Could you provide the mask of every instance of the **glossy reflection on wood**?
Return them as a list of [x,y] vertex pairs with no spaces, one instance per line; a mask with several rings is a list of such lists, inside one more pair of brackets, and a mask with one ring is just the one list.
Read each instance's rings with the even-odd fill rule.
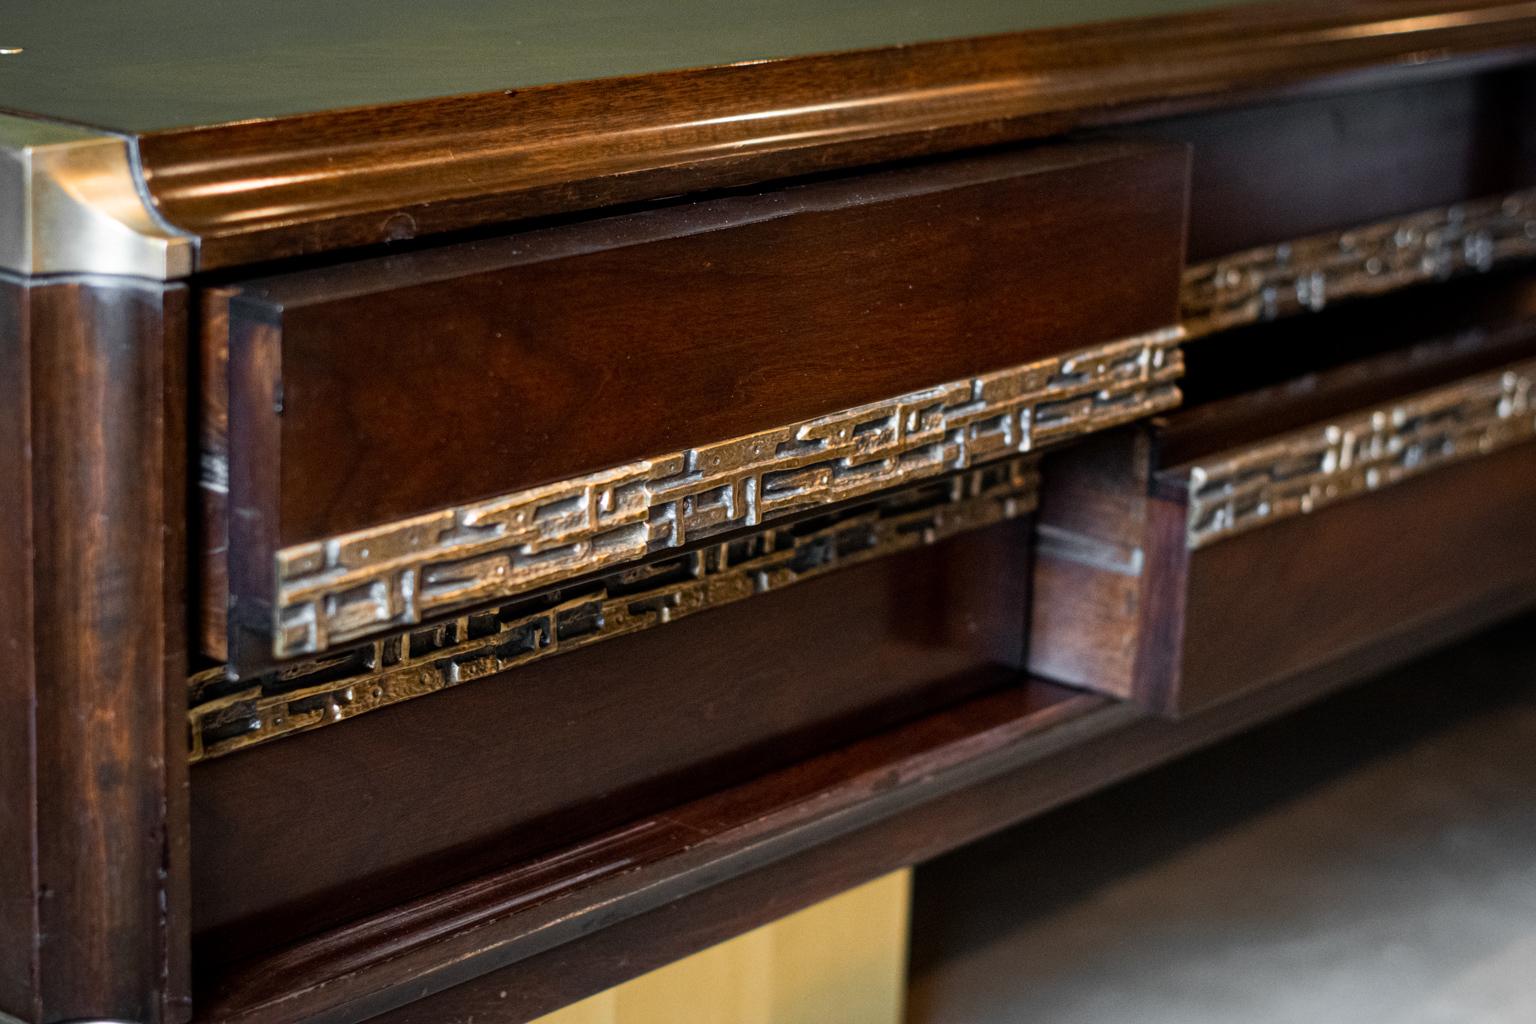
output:
[[[205,978],[211,985],[200,997],[201,1013],[231,1024],[275,1023],[323,1013],[358,1020],[458,984],[490,970],[614,928],[636,915],[660,910],[722,882],[827,843],[834,850],[845,837],[896,814],[912,810],[1126,721],[1124,713],[1088,722],[1084,718],[1106,705],[1105,698],[1014,678],[1016,684],[727,788],[712,788],[706,795],[537,858],[515,863],[474,880]],[[803,892],[786,890],[773,899],[740,902],[727,931],[713,931],[715,941],[887,872],[881,869],[803,900]],[[585,995],[695,949],[698,935],[691,923],[686,934],[632,942],[624,972],[560,1002]],[[550,974],[537,984],[589,983]],[[653,940],[669,953],[649,960]],[[511,1005],[528,1005],[521,991]]]
[[[958,160],[659,210],[241,284],[207,329],[228,328],[230,591],[235,599],[230,659],[244,672],[272,658],[279,549],[742,437],[741,450],[700,454],[688,473],[727,476],[739,458],[763,466],[760,482],[674,499],[677,539],[715,518],[747,524],[775,475],[788,493],[824,501],[817,465],[773,470],[802,456],[800,440],[754,439],[752,435],[1170,327],[1177,319],[1188,154],[1178,146],[1091,144]],[[895,459],[917,411],[926,429],[933,411],[914,397],[913,411],[889,428],[891,453],[873,451],[868,466],[892,477],[942,471],[940,458],[964,461],[957,444],[908,443],[922,459]],[[897,414],[885,408],[880,422],[837,424],[803,441],[836,455],[869,443]],[[1068,388],[1079,375],[1104,373],[1107,392],[1128,381],[1117,364],[1088,355],[1082,367],[1044,376],[1037,390]],[[1094,425],[1094,391],[1080,409],[1063,401],[1064,433]],[[454,566],[453,544],[444,544],[448,592],[475,578],[475,565]],[[1016,449],[1035,431],[1036,417],[1019,417],[1019,427],[975,435],[989,441],[1006,433]],[[564,523],[562,508],[601,488],[572,487],[572,497],[527,516]],[[508,581],[553,561],[533,551],[496,578]],[[405,594],[404,569],[376,584]],[[839,485],[856,496],[863,476],[850,470]],[[429,572],[408,589],[429,602]],[[1156,392],[1167,406],[1177,395],[1165,379]],[[348,546],[349,554],[376,546],[366,538]],[[217,341],[203,345],[213,368]],[[229,598],[210,590],[208,606]],[[1077,287],[1086,274],[1101,287]]]
[[181,1020],[187,1015],[184,693],[184,520],[186,291],[178,287],[90,282],[27,285],[0,281],[0,362],[4,363],[0,443],[10,501],[0,519],[7,553],[0,618],[6,631],[0,686],[0,766],[6,782],[0,796],[0,1009],[26,1020],[121,1019],[150,1022]]
[[[497,1024],[517,1024],[905,865],[915,864],[1262,721],[1286,713],[1370,672],[1386,658],[1408,659],[1472,627],[1465,617],[1367,646],[1316,670],[1177,721],[1145,717],[1133,707],[1032,680],[1025,688],[985,696],[842,752],[763,779],[703,803],[736,808],[709,818],[722,824],[763,813],[761,800],[793,814],[797,795],[825,769],[842,778],[841,790],[854,792],[869,775],[849,766],[884,764],[887,781],[869,816],[844,814],[840,800],[822,804],[823,815],[767,858],[753,860],[697,889],[675,875],[664,903],[634,917],[615,920],[523,958],[538,943],[507,917],[506,927],[446,941],[454,952],[473,947],[483,955],[479,969],[501,958],[509,965],[475,978],[465,969],[456,984],[376,1018],[383,1024],[428,1024],[470,1016]],[[375,962],[369,958],[398,948],[408,918],[383,915],[366,928],[313,943],[245,970],[211,1006],[239,1021],[283,1020],[282,1009],[350,996],[382,1008],[390,999],[367,995],[419,968],[428,950],[414,947],[403,963]],[[564,907],[598,907],[601,881],[571,879],[593,890]],[[473,968],[473,959],[454,959],[453,968]],[[1479,617],[1509,613],[1478,608]]]
[[[1042,529],[1006,524],[405,702],[338,725],[186,766],[185,620],[221,638],[227,599],[270,635],[274,554],[362,529],[826,415],[1175,324],[1186,235],[1198,260],[1531,186],[1536,177],[1536,6],[1513,0],[1300,0],[1168,18],[769,61],[152,132],[134,139],[146,197],[167,220],[201,235],[201,267],[186,288],[97,279],[0,284],[0,478],[15,500],[0,511],[0,964],[0,1014],[38,1024],[117,1019],[139,1024],[333,1024],[524,1020],[880,874],[908,865],[1326,693],[1343,682],[1529,606],[1536,591],[1536,442],[1515,444],[1190,547],[1187,483],[1202,458],[1490,366],[1529,343],[1530,296],[1448,284],[1380,325],[1296,297],[1287,328],[1208,337],[1190,347],[1198,410],[1084,445],[1048,468]],[[1148,364],[1107,358],[1050,371],[1071,391],[1060,417],[1116,405],[1100,378]],[[202,607],[188,601],[185,521],[204,550]],[[853,438],[931,413],[921,406],[842,427]],[[190,510],[183,477],[194,463],[220,501]],[[196,369],[201,442],[188,444],[186,372]],[[1405,348],[1432,326],[1450,357]],[[1453,239],[1473,269],[1484,239]],[[234,588],[219,559],[233,531]]]
[[1281,4],[1254,4],[1185,15],[531,88],[148,134],[140,142],[149,190],[168,219],[202,237],[201,265],[211,268],[388,242],[533,217],[764,181],[1098,127],[1338,84],[1384,86],[1530,58],[1534,15],[1526,5],[1483,0],[1306,0]]
[[[937,164],[679,207],[243,284],[229,301],[232,458],[273,464],[280,492],[232,498],[276,517],[276,540],[293,544],[802,420],[1175,324],[1188,158],[1182,149],[1088,145]],[[1091,273],[1099,288],[1072,287]]]

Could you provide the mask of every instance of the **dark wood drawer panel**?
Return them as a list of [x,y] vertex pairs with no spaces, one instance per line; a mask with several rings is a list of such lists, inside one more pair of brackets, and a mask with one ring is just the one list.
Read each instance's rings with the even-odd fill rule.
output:
[[1194,265],[1320,233],[1331,232],[1536,186],[1536,71],[1529,66],[1469,76],[1447,77],[1384,89],[1332,91],[1326,94],[1209,111],[1121,129],[1133,137],[1188,143],[1194,151],[1189,256]]
[[1186,328],[1190,336],[1298,313],[1457,275],[1482,272],[1503,262],[1536,255],[1536,71],[1525,67],[1473,76],[1441,78],[1387,89],[1343,92],[1198,113],[1124,129],[1138,137],[1188,143],[1193,150],[1189,250],[1184,299]]
[[[1176,324],[1187,184],[1187,152],[1177,145],[1097,143],[952,160],[637,213],[245,283],[227,290],[206,317],[212,398],[207,465],[218,482],[227,456],[228,499],[211,487],[214,531],[228,511],[228,594],[214,537],[206,576],[210,653],[222,656],[219,614],[232,594],[236,666],[326,650],[335,644],[806,508],[855,497],[1143,415],[1177,402]],[[218,428],[217,394],[228,387],[227,432]],[[226,355],[228,384],[216,381]]]
[[568,654],[511,669],[347,721],[198,762],[192,766],[193,900],[199,959],[205,964],[233,961],[415,898],[650,815],[1015,680],[1023,664],[1027,618],[1029,522],[1024,517],[957,534],[939,543],[914,547]]
[[1456,634],[1536,601],[1536,402],[1536,319],[1528,318],[1409,347],[1278,386],[1178,413],[1060,454],[1045,464],[1029,666],[1039,674],[1141,700],[1171,714],[1196,710],[1247,691],[1353,659],[1363,669],[1392,662],[1412,651],[1418,633]]

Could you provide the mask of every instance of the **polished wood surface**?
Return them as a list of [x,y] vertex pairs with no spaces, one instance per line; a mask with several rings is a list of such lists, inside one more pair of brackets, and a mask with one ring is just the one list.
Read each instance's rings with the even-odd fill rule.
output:
[[[1044,733],[1012,754],[1012,764],[962,787],[843,835],[838,842],[819,845],[466,983],[380,1017],[381,1024],[431,1024],[456,1014],[485,1013],[497,1024],[518,1024],[565,1004],[904,865],[921,862],[1210,743],[1314,701],[1367,674],[1388,649],[1405,660],[1443,643],[1469,625],[1463,621],[1412,632],[1281,685],[1256,691],[1180,721],[1141,717],[1124,705],[1085,706],[1067,729],[1072,736]],[[1528,622],[1503,629],[1495,644],[1518,644]],[[1511,608],[1481,610],[1484,621],[1511,612]],[[1390,677],[1380,685],[1389,692],[1395,681]]]
[[[1213,368],[1201,371],[1200,344],[1190,354],[1195,394],[1276,376],[1281,382],[1206,402],[1163,418],[1150,430],[1135,428],[1056,455],[1044,469],[1030,658],[1031,670],[1181,714],[1306,671],[1364,645],[1441,619],[1480,621],[1465,610],[1481,604],[1517,605],[1536,581],[1536,551],[1524,537],[1536,498],[1528,483],[1536,448],[1528,442],[1313,509],[1191,550],[1188,467],[1232,450],[1257,449],[1307,424],[1324,423],[1526,360],[1536,353],[1530,276],[1515,274],[1340,308],[1310,321],[1267,327],[1201,342],[1215,351]],[[1287,374],[1304,365],[1318,369],[1286,380]]]
[[1117,135],[1186,144],[1193,150],[1189,259],[1192,264],[1245,250],[1536,185],[1536,75],[1524,64],[1513,69],[1413,83],[1390,89],[1334,90],[1315,97],[1291,97],[1110,129]]
[[199,265],[209,269],[393,242],[536,217],[1029,139],[1314,89],[1392,85],[1528,60],[1533,51],[1532,5],[1491,0],[1309,0],[1232,8],[1190,15],[523,89],[147,134],[139,142],[147,187],[167,219],[201,238]]
[[[1023,662],[1029,527],[1020,521],[961,536],[941,545],[883,559],[545,662],[534,663],[346,723],[193,766],[194,925],[201,963],[211,966],[257,953],[631,821],[965,698],[1012,676]],[[276,834],[305,836],[303,843],[271,844]],[[295,786],[310,793],[296,802]]]
[[1152,505],[1150,481],[1153,439],[1147,431],[1130,429],[1095,438],[1046,458],[1038,521],[1039,535],[1034,569],[1028,665],[1036,673],[1128,699],[1133,693],[1143,635],[1141,610],[1149,588],[1168,576],[1149,564],[1149,557],[1163,549],[1150,545],[1146,536]]
[[475,977],[495,967],[540,953],[810,847],[831,841],[899,810],[926,802],[1048,749],[1076,732],[1055,733],[1054,728],[1102,705],[1105,699],[1046,684],[1010,687],[690,802],[530,860],[519,861],[477,879],[322,934],[230,971],[206,974],[198,1011],[211,1019],[245,1022],[289,1020],[322,1014],[360,1019]]
[[[243,284],[229,300],[232,459],[277,468],[276,493],[232,494],[246,515],[272,516],[275,542],[292,544],[813,417],[1176,323],[1187,157],[1182,149],[1085,145],[942,163],[649,212]],[[1090,272],[1104,287],[1073,289]]]
[[[513,864],[475,881],[358,921],[218,975],[206,975],[198,1007],[207,1018],[228,1021],[284,1021],[320,1014],[362,1019],[604,929],[819,844],[830,843],[881,819],[955,791],[1079,735],[1070,722],[1105,703],[1102,698],[1048,684],[1009,687],[769,774],[529,861]],[[579,994],[588,995],[645,969],[641,967]],[[795,903],[753,925],[806,905]],[[1125,722],[1118,714],[1093,728]],[[542,1006],[543,1013],[571,1000]],[[858,881],[887,874],[879,869]]]
[[0,549],[10,553],[0,567],[0,649],[4,670],[0,675],[0,778],[6,783],[0,801],[0,934],[13,938],[0,944],[0,1011],[22,1019],[34,1013],[38,999],[34,969],[39,934],[35,821],[38,783],[34,769],[35,657],[32,649],[34,621],[31,594],[32,494],[28,447],[31,432],[29,367],[27,291],[8,281],[0,295],[0,381],[5,382],[0,409],[0,478],[12,482],[12,509],[0,518]]
[[5,784],[0,799],[0,926],[0,1009],[27,1021],[118,1018],[155,1023],[188,1016],[184,715],[185,689],[184,469],[187,457],[183,340],[186,336],[186,289],[120,282],[23,283],[0,280],[0,359],[5,363],[2,430],[13,496],[0,519],[7,540],[4,573],[3,723]]
[[[33,1024],[524,1022],[866,881],[941,853],[1530,607],[1536,593],[1533,304],[1528,266],[1536,166],[1536,6],[1524,0],[1305,0],[1137,18],[967,0],[882,20],[881,5],[774,23],[782,44],[730,37],[734,59],[629,8],[644,30],[562,55],[551,39],[581,40],[580,11],[517,11],[505,24],[552,26],[518,67],[424,49],[334,68],[350,84],[315,102],[316,54],[351,50],[369,25],[320,11],[285,74],[245,82],[218,54],[271,52],[302,16],[193,45],[219,14],[159,0],[132,32],[170,11],[189,24],[131,55],[121,97],[25,76],[74,58],[49,42],[0,39],[0,82],[21,78],[58,111],[120,107],[117,196],[190,233],[199,257],[185,284],[63,277],[0,284],[0,480],[17,499],[0,518],[0,894],[0,1013]],[[320,540],[283,569],[341,609],[336,643],[433,644],[448,625],[484,640],[490,600],[544,600],[610,571],[649,572],[653,549],[456,604],[397,610],[376,564],[342,565],[338,535],[653,456],[1130,335],[1160,339],[1133,357],[1054,366],[1055,402],[1012,410],[1030,429],[1081,408],[1151,411],[1116,388],[1155,365],[1168,403],[1187,359],[1187,409],[1048,455],[1037,531],[1019,520],[775,589],[542,661],[477,663],[487,678],[420,678],[411,698],[345,714],[357,694],[301,694],[327,727],[281,731],[282,672],[314,672],[332,646],[298,644],[273,664],[276,552]],[[1384,470],[1392,487],[1310,463],[1299,429],[1387,409],[1359,432],[1390,447],[1401,400],[1459,382],[1473,427]],[[1289,467],[1338,487],[1301,506],[1249,506],[1192,524],[1190,509],[1221,509],[1220,487],[1190,494],[1190,477],[1245,484],[1237,451],[1280,493]],[[271,737],[190,765],[188,691],[229,700],[215,742],[273,726]],[[154,65],[218,71],[218,89],[166,98],[131,83]],[[189,627],[214,659],[231,609],[267,654],[185,662]],[[6,187],[43,188],[23,174],[33,150],[0,154]],[[113,35],[106,15],[78,18],[78,55]],[[614,492],[594,488],[573,505],[595,523]],[[462,536],[423,518],[427,548]],[[248,116],[191,115],[244,99]],[[1295,463],[1258,459],[1267,438]]]
[[[215,334],[201,346],[210,373],[228,351],[228,444],[214,440],[210,458],[227,447],[229,462],[228,594],[220,587],[221,538],[211,537],[205,554],[205,608],[235,602],[233,658],[243,670],[271,658],[274,555],[279,548],[772,428],[1169,326],[1176,321],[1188,156],[1181,147],[1093,145],[1027,151],[832,180],[759,195],[724,199],[246,283],[215,295],[204,327]],[[1105,285],[1089,292],[1075,286],[1088,273]],[[216,431],[221,405],[215,400],[204,421]],[[221,636],[211,635],[204,650],[222,655]]]
[[[1436,619],[1455,617],[1498,594],[1515,604],[1536,599],[1536,541],[1529,527],[1536,509],[1536,445],[1528,444],[1499,454],[1439,470],[1360,499],[1341,502],[1315,514],[1327,521],[1320,527],[1299,517],[1190,553],[1184,602],[1183,643],[1162,670],[1150,665],[1145,684],[1158,687],[1151,699],[1164,707],[1189,710],[1283,678],[1335,658],[1375,637],[1411,632]],[[1282,587],[1295,598],[1281,602],[1275,594]]]
[[958,0],[941,6],[883,1],[831,5],[805,0],[769,0],[728,7],[702,0],[583,0],[566,6],[510,5],[494,0],[450,0],[430,11],[407,0],[333,0],[323,5],[283,5],[261,12],[240,7],[211,11],[194,0],[143,0],[132,19],[112,19],[113,7],[91,0],[74,0],[66,6],[16,9],[7,20],[4,43],[17,59],[0,61],[0,90],[9,106],[45,117],[129,132],[262,120],[318,111],[387,106],[422,99],[837,53],[1237,6],[1242,0]]

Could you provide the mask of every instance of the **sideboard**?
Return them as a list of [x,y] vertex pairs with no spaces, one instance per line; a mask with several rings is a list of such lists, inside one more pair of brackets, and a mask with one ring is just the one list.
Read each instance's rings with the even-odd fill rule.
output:
[[65,1],[0,21],[0,578],[0,1018],[31,1024],[526,1021],[1062,804],[1536,606],[1536,4],[1506,0],[1347,0],[1235,5],[1188,0],[706,5],[692,2],[207,4]]

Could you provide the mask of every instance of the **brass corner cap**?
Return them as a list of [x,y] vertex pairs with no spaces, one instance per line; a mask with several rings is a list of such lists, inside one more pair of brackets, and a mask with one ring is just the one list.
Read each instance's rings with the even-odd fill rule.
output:
[[192,271],[196,239],[161,220],[140,190],[128,140],[120,136],[0,114],[0,268],[21,275],[68,274],[109,274],[165,280],[188,276]]

